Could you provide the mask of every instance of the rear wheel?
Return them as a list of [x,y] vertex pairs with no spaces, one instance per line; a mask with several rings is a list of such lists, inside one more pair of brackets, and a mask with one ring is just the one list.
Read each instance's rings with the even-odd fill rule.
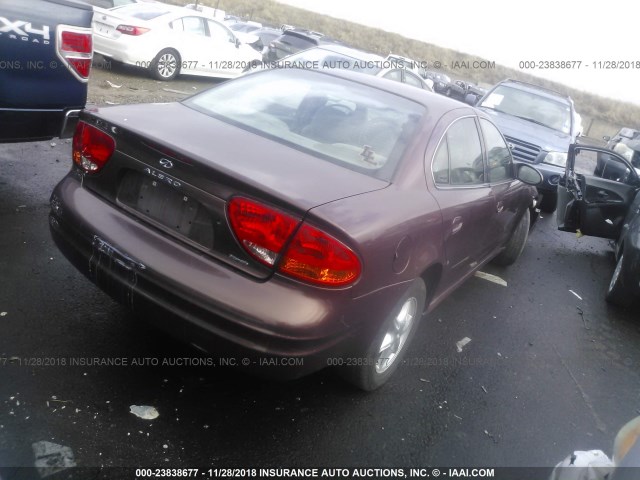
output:
[[408,346],[415,333],[425,305],[426,297],[426,288],[422,279],[418,278],[412,284],[393,309],[391,313],[383,323],[370,344],[352,356],[358,359],[359,365],[353,365],[342,367],[341,374],[347,381],[366,391],[374,390],[384,384],[391,376],[401,363]]
[[624,252],[622,251],[619,257],[608,288],[606,296],[606,300],[610,303],[623,307],[628,307],[633,303],[634,299],[632,294],[628,287],[626,287],[624,281],[628,267],[625,262]]
[[530,226],[530,215],[529,211],[525,211],[511,237],[507,243],[504,250],[497,256],[493,259],[493,263],[498,265],[505,266],[511,265],[518,259],[522,252],[526,243]]
[[158,54],[151,63],[149,67],[152,76],[158,80],[169,81],[174,79],[180,73],[180,57],[177,51],[170,49],[165,49]]

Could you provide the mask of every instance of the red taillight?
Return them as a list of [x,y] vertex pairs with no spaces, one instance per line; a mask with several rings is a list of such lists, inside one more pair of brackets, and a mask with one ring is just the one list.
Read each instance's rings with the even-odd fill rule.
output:
[[234,231],[243,247],[256,259],[269,266],[273,266],[278,255],[298,224],[298,220],[294,218],[275,210],[241,197],[234,197],[229,204],[229,218]]
[[115,140],[110,136],[95,127],[80,120],[77,125],[73,139],[72,150],[73,161],[84,170],[89,173],[95,173],[101,170],[108,161],[115,150]]
[[70,66],[83,78],[88,78],[90,74],[91,64],[92,63],[91,59],[75,58],[68,58],[67,60]]
[[93,54],[92,41],[92,31],[88,29],[63,25],[58,25],[58,43],[57,52],[58,56],[75,76],[82,81],[87,81],[90,71]]
[[118,31],[124,34],[135,36],[141,35],[149,31],[151,29],[142,27],[126,25],[120,25],[115,29]]
[[69,31],[62,31],[61,38],[61,50],[67,52],[90,53],[92,50],[92,35],[85,33],[80,33]]
[[[266,206],[241,197],[235,197],[229,203],[228,209],[230,222],[235,234],[247,252],[261,262],[269,266],[274,266],[280,256],[279,270],[283,273],[301,280],[323,286],[345,286],[354,282],[360,276],[361,268],[360,262],[354,252],[333,237],[311,226],[302,224],[291,240],[292,235],[299,223],[298,219]],[[288,247],[283,251],[288,242]]]
[[308,225],[302,225],[295,235],[286,252],[280,265],[281,271],[297,278],[324,286],[342,286],[352,283],[359,277],[361,270],[360,262],[353,251],[334,238],[315,228]]

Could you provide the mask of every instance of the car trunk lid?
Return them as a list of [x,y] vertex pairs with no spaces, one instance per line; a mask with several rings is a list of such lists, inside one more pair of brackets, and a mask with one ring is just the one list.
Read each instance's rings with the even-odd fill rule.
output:
[[[118,39],[123,33],[117,29],[123,25],[131,27],[140,27],[144,29],[151,29],[152,24],[143,18],[139,18],[134,15],[132,16],[126,14],[126,10],[119,9],[113,10],[109,10],[97,7],[94,7],[94,11],[92,25],[93,31],[95,35],[112,39]],[[158,11],[157,17],[167,12]],[[152,15],[157,13],[152,11]],[[128,34],[134,34],[134,32]]]
[[105,168],[95,176],[88,174],[84,179],[85,186],[135,216],[174,237],[253,276],[264,279],[271,275],[272,269],[258,262],[245,252],[236,240],[228,222],[227,203],[233,196],[241,195],[302,220],[309,209],[335,200],[384,188],[388,182],[353,171],[211,117],[178,103],[112,107],[99,110],[99,115],[85,115],[83,119],[115,137],[117,149]]

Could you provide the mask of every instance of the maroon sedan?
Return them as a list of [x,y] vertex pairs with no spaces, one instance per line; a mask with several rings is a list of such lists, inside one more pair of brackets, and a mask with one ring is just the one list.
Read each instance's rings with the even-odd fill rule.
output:
[[179,103],[108,107],[83,112],[73,142],[73,168],[52,193],[50,223],[54,241],[70,261],[102,289],[173,334],[213,354],[241,349],[243,364],[260,368],[277,365],[277,375],[289,377],[333,365],[357,386],[370,391],[384,383],[397,368],[422,315],[432,309],[487,261],[510,264],[518,258],[526,242],[535,192],[540,176],[531,166],[514,167],[510,152],[499,130],[481,113],[454,100],[387,80],[349,72],[274,70],[255,73],[223,84]]

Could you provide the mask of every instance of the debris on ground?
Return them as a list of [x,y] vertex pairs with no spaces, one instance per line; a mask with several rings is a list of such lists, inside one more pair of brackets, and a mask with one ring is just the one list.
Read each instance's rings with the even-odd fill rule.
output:
[[113,88],[114,88],[118,89],[122,87],[122,85],[117,85],[108,80],[106,80],[106,83]]
[[32,444],[35,460],[34,465],[42,479],[68,468],[76,467],[76,464],[73,452],[71,448],[46,441],[40,441]]
[[472,340],[468,337],[464,337],[464,338],[456,343],[456,347],[459,354],[460,353],[464,350],[462,349]]
[[484,434],[490,438],[493,442],[497,444],[499,440],[497,439],[495,435],[491,433],[487,430],[485,428],[484,433]]
[[485,394],[489,393],[488,392],[485,386],[481,386],[481,387]]
[[586,330],[590,330],[590,328],[587,324],[585,317],[584,319],[584,314],[583,310],[579,307],[575,307],[578,311],[578,313],[582,319],[583,323],[584,326]]
[[173,93],[186,95],[190,95],[190,92],[187,92],[169,88],[163,87],[162,90],[171,93]]
[[571,293],[575,296],[580,300],[583,300],[583,298],[574,291],[570,289],[569,290],[570,294]]
[[5,311],[1,312],[0,313],[0,317],[3,317],[7,315],[9,313]]
[[495,275],[487,273],[480,271],[476,271],[474,275],[479,278],[495,283],[502,286],[506,287],[508,286],[507,282],[503,279]]
[[140,418],[147,420],[152,420],[159,417],[159,413],[155,407],[150,406],[146,406],[130,405],[130,412]]

